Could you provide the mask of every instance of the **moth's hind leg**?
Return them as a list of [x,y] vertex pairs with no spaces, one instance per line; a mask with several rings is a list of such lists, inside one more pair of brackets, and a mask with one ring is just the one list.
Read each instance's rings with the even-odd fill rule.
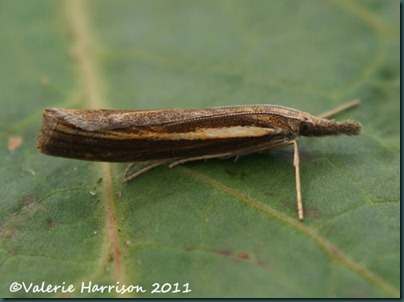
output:
[[227,159],[234,156],[235,157],[235,161],[242,156],[253,153],[258,152],[263,152],[280,148],[293,143],[294,142],[287,139],[283,138],[272,141],[265,144],[237,150],[230,152],[207,155],[197,156],[193,157],[181,158],[167,159],[154,161],[138,171],[134,173],[129,175],[131,169],[138,163],[133,163],[129,165],[126,169],[124,173],[124,182],[127,182],[152,169],[159,166],[167,163],[169,168],[173,168],[181,164],[193,161],[212,159]]
[[125,169],[124,173],[125,179],[124,177],[124,182],[127,182],[154,168],[164,164],[169,163],[169,168],[173,168],[178,165],[181,164],[192,161],[203,160],[203,159],[222,158],[224,159],[236,155],[232,153],[222,153],[224,154],[219,154],[202,156],[186,158],[172,159],[167,159],[151,162],[146,166],[138,171],[134,172],[135,173],[130,174],[131,169],[137,164],[136,162],[132,163]]
[[210,159],[218,158],[221,159],[226,159],[236,155],[233,153],[220,153],[222,154],[218,154],[199,156],[195,157],[185,158],[178,159],[174,161],[169,164],[169,168],[173,168],[181,164],[193,161],[203,160]]
[[258,146],[254,146],[247,148],[236,150],[232,152],[208,155],[186,158],[180,158],[173,161],[169,164],[169,167],[172,168],[180,164],[192,161],[211,159],[227,159],[231,157],[235,157],[235,162],[241,157],[253,153],[261,152],[265,152],[276,149],[289,145],[294,143],[287,138],[283,138],[281,139],[277,139]]
[[136,162],[132,163],[125,169],[124,173],[125,179],[124,177],[124,182],[127,182],[150,170],[156,167],[166,163],[170,161],[168,160],[159,160],[161,161],[156,161],[149,164],[140,170],[132,174],[129,174],[131,169],[137,164]]

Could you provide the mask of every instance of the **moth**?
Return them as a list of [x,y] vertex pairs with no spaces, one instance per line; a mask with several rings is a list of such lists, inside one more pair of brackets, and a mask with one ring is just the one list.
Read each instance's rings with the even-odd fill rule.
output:
[[[187,162],[217,158],[223,159],[243,156],[248,154],[268,151],[294,145],[294,161],[296,185],[298,220],[304,220],[299,165],[298,136],[319,136],[344,134],[357,135],[361,130],[361,124],[351,120],[339,122],[327,119],[332,115],[358,104],[359,100],[354,100],[322,115],[316,116],[294,109],[281,106],[264,104],[216,107],[204,109],[142,110],[98,110],[46,108],[43,113],[43,119],[36,146],[43,154],[83,160],[110,162],[133,162],[125,171],[126,182],[155,167],[166,164],[171,168]],[[134,173],[129,173],[136,162],[148,162],[147,166]]]

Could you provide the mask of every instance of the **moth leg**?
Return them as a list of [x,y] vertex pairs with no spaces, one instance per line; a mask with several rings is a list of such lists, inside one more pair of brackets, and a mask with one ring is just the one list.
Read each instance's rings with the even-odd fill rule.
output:
[[274,150],[282,148],[292,144],[294,143],[287,138],[282,138],[284,139],[280,139],[273,141],[267,143],[259,146],[255,146],[250,148],[243,149],[236,151],[229,155],[229,157],[231,156],[235,156],[235,161],[236,161],[243,156],[248,155],[254,153],[263,153]]
[[298,145],[296,140],[293,141],[294,147],[294,161],[295,173],[296,185],[297,203],[298,220],[302,221],[304,217],[303,210],[303,206],[301,192],[300,171],[300,163],[299,156]]
[[280,148],[284,147],[294,143],[288,139],[279,139],[281,140],[272,141],[266,144],[260,146],[256,146],[249,148],[242,149],[232,152],[217,154],[194,157],[186,158],[179,159],[174,161],[169,164],[169,169],[181,164],[192,161],[211,159],[217,158],[222,159],[226,159],[230,157],[235,156],[235,162],[241,157],[253,153],[259,152],[263,152]]
[[236,154],[239,156],[239,157],[253,153],[262,153],[270,151],[279,149],[287,146],[294,143],[292,142],[294,141],[290,141],[290,139],[286,138],[283,139],[275,140],[261,146],[254,146],[254,147],[242,150]]
[[205,159],[222,158],[224,159],[230,157],[234,155],[233,153],[224,153],[220,154],[216,154],[195,157],[185,158],[179,159],[174,161],[169,164],[169,168],[173,168],[180,164],[181,164],[192,161],[196,161]]
[[296,140],[280,139],[281,140],[274,141],[269,144],[259,147],[254,147],[246,150],[242,150],[245,152],[240,152],[237,156],[243,155],[254,152],[263,152],[277,149],[285,147],[289,145],[294,144],[294,159],[293,164],[295,168],[296,189],[297,201],[297,208],[298,218],[301,222],[304,218],[304,213],[301,192],[300,169],[300,163],[298,145]]
[[126,167],[126,168],[124,172],[124,176],[127,177],[129,173],[133,166],[134,167],[137,163],[138,162],[134,162],[130,164]]
[[167,162],[169,160],[159,160],[161,161],[157,161],[148,165],[142,169],[130,175],[129,174],[130,171],[132,167],[136,165],[138,163],[131,163],[125,170],[124,174],[125,178],[124,177],[124,182],[127,182],[150,170]]

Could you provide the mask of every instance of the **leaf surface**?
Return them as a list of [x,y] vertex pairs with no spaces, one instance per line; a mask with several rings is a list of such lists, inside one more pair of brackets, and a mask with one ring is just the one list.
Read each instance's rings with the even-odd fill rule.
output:
[[[1,146],[0,225],[0,295],[6,297],[193,297],[398,297],[400,292],[399,93],[399,1],[244,1],[39,1],[0,1],[0,58]],[[121,183],[124,164],[93,163],[45,156],[37,152],[35,145],[43,107],[136,109],[192,108],[227,105],[263,103],[284,105],[315,114],[324,112],[354,98],[361,99],[361,106],[339,114],[336,120],[353,119],[363,123],[362,135],[355,137],[304,138],[299,140],[303,200],[307,216],[303,223],[296,220],[293,151],[290,147],[271,153],[247,156],[237,160],[214,160],[189,163],[172,169],[162,167],[154,169],[128,184]],[[72,285],[74,292],[56,290],[49,292],[19,289],[13,282],[27,285]],[[130,285],[142,287],[145,291],[125,291]],[[117,285],[109,292],[100,286]]]

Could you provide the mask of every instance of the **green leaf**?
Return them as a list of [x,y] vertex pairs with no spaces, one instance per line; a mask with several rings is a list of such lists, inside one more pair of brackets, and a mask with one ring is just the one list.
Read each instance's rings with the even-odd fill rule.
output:
[[[351,297],[398,297],[400,292],[399,87],[399,1],[290,1],[199,1],[195,0],[161,1],[37,1],[0,1],[0,66],[1,137],[0,162],[0,295],[6,297]],[[293,151],[290,147],[271,153],[247,156],[237,160],[214,160],[189,163],[173,169],[156,168],[128,184],[121,183],[125,164],[104,164],[49,157],[38,153],[35,147],[43,107],[148,109],[183,108],[262,103],[285,105],[315,114],[325,112],[354,98],[362,99],[360,106],[340,114],[336,120],[353,119],[363,123],[363,133],[356,137],[303,138],[299,141],[303,200],[305,207],[305,222],[296,220]],[[94,286],[142,286],[145,292],[125,292],[120,288],[104,291],[88,290],[89,282]],[[48,285],[63,286],[48,293],[39,287]],[[15,290],[23,282],[36,288]],[[168,293],[152,293],[153,287]],[[191,292],[184,293],[186,283]],[[66,292],[70,284],[75,291]]]

